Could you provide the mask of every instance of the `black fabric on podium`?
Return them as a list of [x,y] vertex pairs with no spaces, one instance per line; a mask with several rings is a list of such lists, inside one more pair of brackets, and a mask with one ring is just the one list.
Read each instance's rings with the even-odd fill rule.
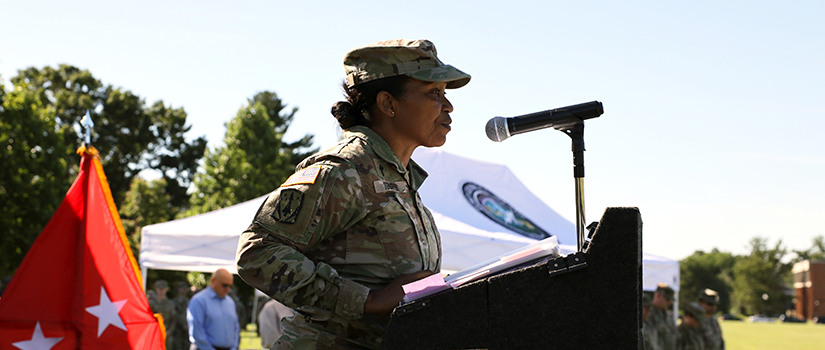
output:
[[382,345],[385,349],[641,349],[641,310],[642,282],[641,216],[637,208],[607,208],[584,254],[587,266],[550,274],[557,269],[552,260],[490,277],[401,306],[394,311]]

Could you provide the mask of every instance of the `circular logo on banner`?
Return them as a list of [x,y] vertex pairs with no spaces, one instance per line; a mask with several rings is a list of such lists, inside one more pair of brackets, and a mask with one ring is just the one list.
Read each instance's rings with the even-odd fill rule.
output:
[[463,194],[470,204],[480,212],[495,222],[513,231],[530,238],[539,240],[553,236],[543,230],[523,215],[510,206],[510,205],[485,188],[472,182],[465,182],[462,186]]

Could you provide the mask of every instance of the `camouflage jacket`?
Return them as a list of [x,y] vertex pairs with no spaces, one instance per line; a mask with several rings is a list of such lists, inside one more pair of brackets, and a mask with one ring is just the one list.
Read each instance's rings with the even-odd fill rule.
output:
[[678,328],[678,337],[677,344],[675,348],[677,350],[705,350],[705,344],[703,338],[701,325],[693,329],[685,324],[680,324]]
[[714,314],[706,318],[702,324],[703,334],[705,343],[708,349],[715,350],[721,350],[725,348],[720,325]]
[[249,284],[298,312],[294,317],[285,321],[285,330],[279,341],[297,346],[315,344],[319,348],[378,347],[387,321],[364,313],[364,306],[369,290],[381,288],[400,276],[424,270],[439,271],[441,262],[441,242],[431,214],[423,205],[417,191],[427,175],[413,160],[405,168],[386,142],[375,132],[365,127],[354,127],[345,132],[344,139],[331,149],[309,157],[299,164],[295,173],[266,199],[250,226],[240,237],[236,259],[240,276]]
[[654,326],[651,322],[650,316],[648,319],[643,321],[642,329],[643,345],[643,349],[648,350],[662,350],[661,344],[658,339],[658,335],[657,331]]
[[653,331],[657,333],[656,337],[659,343],[659,348],[664,349],[675,349],[678,336],[677,327],[671,313],[666,310],[653,306],[650,311],[649,322],[653,327]]
[[149,301],[150,307],[154,313],[157,313],[161,314],[164,320],[164,326],[167,330],[173,329],[174,317],[175,311],[173,302],[167,298],[158,298],[156,297]]
[[[189,301],[187,297],[183,296],[179,296],[172,300],[175,309],[173,319],[174,329],[179,332],[182,330],[184,334],[188,334],[187,330],[186,311]],[[169,329],[167,329],[167,333],[169,333]]]

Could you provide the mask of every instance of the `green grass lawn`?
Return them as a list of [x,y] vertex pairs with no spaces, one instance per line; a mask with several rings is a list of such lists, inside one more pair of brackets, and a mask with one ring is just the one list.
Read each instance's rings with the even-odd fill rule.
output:
[[245,330],[241,330],[241,338],[239,350],[262,349],[261,344],[260,337],[258,337],[255,324],[248,324]]
[[721,321],[720,323],[727,350],[789,349],[798,350],[816,350],[825,349],[825,325],[821,324],[805,323],[752,323],[745,321]]
[[[825,349],[825,325],[821,324],[805,323],[752,323],[745,321],[720,321],[727,350],[758,350],[762,349],[769,350],[786,349],[791,350],[820,350]],[[256,336],[255,324],[250,324],[241,334],[241,350],[250,349],[261,349],[260,338]]]

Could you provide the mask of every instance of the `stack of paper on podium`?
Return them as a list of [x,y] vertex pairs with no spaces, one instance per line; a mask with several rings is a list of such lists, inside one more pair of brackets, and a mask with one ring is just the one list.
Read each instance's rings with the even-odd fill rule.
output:
[[409,302],[452,288],[456,288],[466,283],[493,275],[520,265],[547,257],[560,257],[559,243],[557,237],[553,236],[501,255],[445,277],[440,274],[435,274],[423,279],[402,286],[405,293],[404,302]]

